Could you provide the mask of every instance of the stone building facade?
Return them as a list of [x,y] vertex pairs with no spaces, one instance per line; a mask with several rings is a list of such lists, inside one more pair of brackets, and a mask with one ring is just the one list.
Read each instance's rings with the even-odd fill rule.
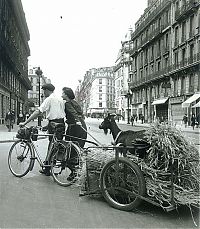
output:
[[21,0],[0,0],[0,124],[4,124],[6,112],[10,109],[15,111],[16,116],[21,112],[26,112],[27,106],[26,102],[28,97],[28,90],[31,89],[31,84],[28,78],[28,57],[30,53],[28,42],[30,38],[29,31],[26,22],[25,16],[22,5]]
[[116,113],[123,116],[125,120],[129,120],[131,113],[130,105],[129,101],[130,93],[128,86],[129,72],[129,66],[130,66],[132,62],[131,61],[129,49],[129,43],[131,38],[132,28],[129,28],[129,30],[125,36],[124,40],[122,41],[121,42],[121,48],[118,53],[117,59],[116,59],[114,68],[115,82],[115,101]]
[[115,107],[114,109],[115,101],[115,97],[114,76],[113,67],[103,67],[101,68],[94,68],[87,71],[84,77],[84,79],[80,86],[79,93],[79,99],[81,102],[83,109],[85,115],[91,117],[102,117],[108,112],[115,112]]
[[132,92],[131,105],[131,113],[143,114],[146,121],[151,122],[157,119],[162,119],[176,123],[181,123],[184,113],[188,113],[189,119],[192,113],[199,113],[199,108],[192,108],[199,101],[200,95],[199,93],[200,89],[200,16],[199,1],[195,0],[158,0],[156,1],[148,1],[148,6],[144,13],[135,24],[135,31],[131,34],[130,47],[130,52],[131,64],[129,70],[129,88]]

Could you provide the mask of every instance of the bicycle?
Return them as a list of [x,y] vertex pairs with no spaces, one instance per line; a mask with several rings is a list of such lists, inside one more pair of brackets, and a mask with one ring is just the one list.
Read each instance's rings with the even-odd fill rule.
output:
[[[18,132],[18,136],[19,140],[15,141],[11,147],[8,156],[8,165],[10,170],[13,175],[17,177],[21,177],[25,176],[28,172],[33,170],[35,160],[37,160],[39,164],[43,169],[49,167],[50,167],[50,171],[53,178],[56,183],[62,186],[67,186],[71,185],[74,181],[69,181],[68,178],[71,171],[69,168],[69,164],[74,159],[70,157],[72,150],[76,152],[79,163],[81,163],[81,149],[78,145],[71,141],[67,141],[63,140],[64,132],[65,128],[63,124],[51,122],[54,126],[55,130],[54,134],[38,134],[38,128],[34,127],[26,128],[28,127],[21,128]],[[35,145],[34,146],[34,141],[37,141],[37,136],[52,136],[52,140],[48,148],[49,153],[50,157],[49,161],[49,165],[45,165],[41,158],[41,157]]]

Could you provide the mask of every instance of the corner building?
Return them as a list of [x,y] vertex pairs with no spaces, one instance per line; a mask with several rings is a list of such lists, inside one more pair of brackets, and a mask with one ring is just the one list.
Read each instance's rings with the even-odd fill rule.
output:
[[31,88],[31,83],[28,78],[28,56],[30,56],[30,51],[28,43],[30,37],[22,5],[21,0],[0,0],[0,124],[4,124],[6,112],[10,109],[15,111],[16,116],[21,112],[25,113],[27,104],[26,102],[28,98],[28,92]]
[[148,5],[143,14],[135,24],[135,30],[131,35],[130,48],[131,64],[129,68],[129,88],[132,92],[131,113],[141,113],[145,116],[145,121],[151,122],[157,119],[163,119],[177,124],[181,122],[184,114],[187,113],[190,119],[192,113],[199,114],[199,108],[192,108],[200,99],[200,19],[199,0],[156,0],[152,1],[148,1]]

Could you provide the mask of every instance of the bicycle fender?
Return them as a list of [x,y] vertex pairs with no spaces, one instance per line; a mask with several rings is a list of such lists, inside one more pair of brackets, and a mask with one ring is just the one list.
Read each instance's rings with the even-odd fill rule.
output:
[[[32,171],[33,170],[34,164],[35,163],[35,159],[37,159],[35,158],[35,154],[33,148],[32,151],[33,152],[31,157],[31,163],[30,163],[29,171]],[[32,148],[32,147],[31,147]]]

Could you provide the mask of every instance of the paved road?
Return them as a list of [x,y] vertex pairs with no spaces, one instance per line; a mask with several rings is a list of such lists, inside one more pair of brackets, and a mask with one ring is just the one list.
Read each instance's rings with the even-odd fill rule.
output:
[[[7,156],[11,143],[4,143],[0,145],[0,228],[86,228],[195,228],[188,208],[182,207],[177,211],[170,212],[168,213],[157,207],[144,203],[134,212],[123,212],[110,207],[102,198],[88,197],[79,197],[79,188],[75,186],[67,187],[61,187],[54,183],[51,177],[46,177],[38,173],[39,168],[37,163],[31,172],[23,178],[17,178],[12,175],[8,169],[7,164]],[[97,127],[97,123],[93,121],[88,123],[90,133],[100,141],[105,144],[110,143],[112,139],[111,135],[105,136]],[[45,157],[47,139],[36,142],[43,158]],[[195,213],[195,219],[198,219],[198,213]]]

